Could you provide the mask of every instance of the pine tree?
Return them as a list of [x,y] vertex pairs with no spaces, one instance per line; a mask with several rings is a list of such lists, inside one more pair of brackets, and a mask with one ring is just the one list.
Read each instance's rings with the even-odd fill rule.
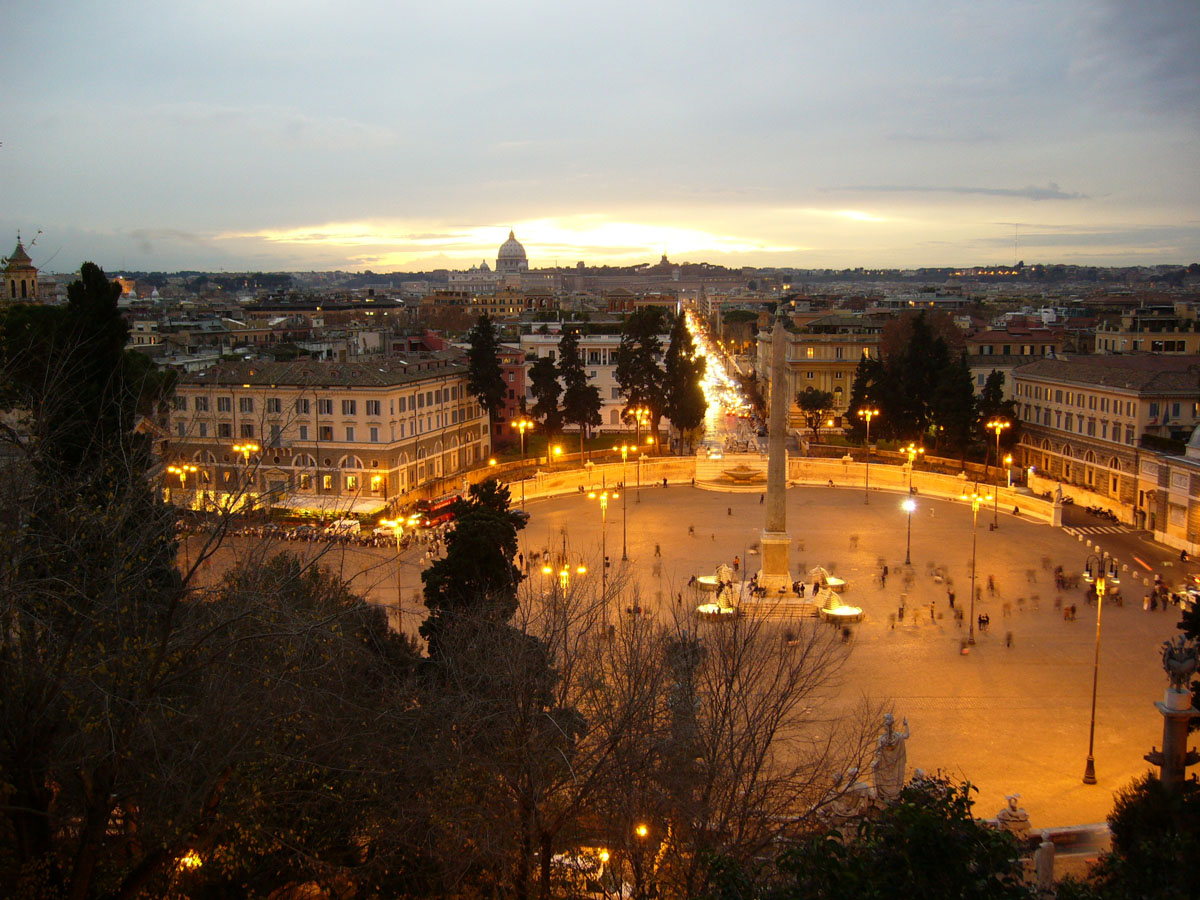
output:
[[532,415],[542,423],[546,431],[547,446],[551,444],[552,436],[562,428],[562,411],[560,407],[560,397],[562,393],[558,369],[553,359],[548,356],[539,357],[529,370],[530,389],[535,401],[531,411]]
[[[665,359],[666,390],[665,411],[672,423],[679,431],[681,439],[686,435],[692,435],[703,423],[708,404],[701,383],[705,369],[705,359],[696,355],[693,341],[686,325],[686,316],[681,314],[676,317]],[[691,441],[689,437],[689,453],[691,450]]]
[[943,439],[948,449],[956,450],[964,457],[975,436],[976,409],[973,385],[966,354],[962,353],[957,361],[949,364],[938,380],[931,401],[931,420],[940,443]]
[[644,407],[650,410],[650,423],[652,430],[656,433],[666,402],[665,371],[658,361],[663,354],[659,336],[664,328],[663,311],[652,306],[636,309],[627,319],[622,335],[615,375],[626,401],[625,414],[635,408]]
[[494,423],[502,410],[505,393],[505,387],[499,357],[499,343],[492,321],[485,315],[481,315],[469,333],[468,370],[468,390],[475,395]]
[[560,338],[558,372],[564,386],[562,402],[564,423],[575,424],[579,426],[581,460],[584,454],[584,440],[588,431],[602,422],[601,412],[602,400],[598,387],[588,380],[579,349],[579,332],[569,329]]

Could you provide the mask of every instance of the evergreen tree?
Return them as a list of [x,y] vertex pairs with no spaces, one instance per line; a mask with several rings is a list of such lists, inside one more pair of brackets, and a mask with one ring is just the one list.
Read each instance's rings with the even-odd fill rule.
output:
[[558,372],[564,386],[562,402],[564,423],[579,425],[581,459],[584,453],[584,437],[590,429],[602,423],[601,411],[602,403],[599,388],[588,380],[579,348],[579,333],[569,328],[560,339]]
[[930,419],[938,445],[957,452],[964,458],[975,437],[976,405],[973,385],[966,354],[962,353],[956,363],[948,365],[935,385],[930,406]]
[[[665,401],[665,412],[680,433],[681,439],[686,435],[693,435],[703,423],[708,404],[701,384],[705,369],[705,359],[696,355],[693,341],[686,325],[686,316],[681,314],[676,317],[665,359],[666,392]],[[688,448],[690,454],[692,442],[689,436]]]
[[553,360],[547,355],[538,358],[529,369],[530,387],[534,402],[531,412],[534,417],[542,422],[545,429],[548,447],[554,434],[562,428],[562,412],[559,399],[563,391],[559,381],[558,368]]
[[934,396],[951,363],[948,347],[944,338],[934,333],[926,319],[925,310],[920,310],[912,321],[908,341],[899,355],[886,361],[888,373],[887,383],[891,388],[883,399],[885,430],[895,437],[913,439],[925,434],[932,423]]
[[662,309],[654,307],[643,307],[634,311],[626,321],[619,348],[615,376],[626,400],[625,414],[635,408],[644,407],[650,410],[650,424],[655,433],[666,402],[666,382],[664,368],[658,363],[663,351],[659,335],[665,329]]
[[471,486],[468,497],[454,503],[454,526],[447,535],[445,556],[437,560],[422,573],[425,603],[430,613],[419,632],[429,643],[430,656],[436,655],[441,647],[439,639],[446,628],[467,618],[507,622],[516,611],[518,586],[523,577],[516,564],[518,531],[524,528],[527,516],[510,508],[510,491],[494,478]]
[[501,413],[506,390],[499,358],[499,343],[492,321],[485,315],[481,315],[469,333],[468,368],[468,390],[475,396],[494,422]]
[[885,416],[887,411],[882,409],[881,398],[886,394],[887,373],[882,362],[864,355],[857,366],[851,388],[847,412],[850,424],[848,432],[852,439],[860,441],[865,438],[865,424],[858,415],[858,411],[870,405],[880,407]]

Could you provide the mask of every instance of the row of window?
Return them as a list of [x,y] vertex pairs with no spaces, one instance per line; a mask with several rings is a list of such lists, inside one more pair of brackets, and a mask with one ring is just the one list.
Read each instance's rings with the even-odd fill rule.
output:
[[[1087,417],[1081,414],[1064,413],[1060,410],[1043,409],[1042,407],[1025,404],[1023,419],[1028,422],[1082,435],[1120,442],[1122,441],[1122,423],[1116,422],[1110,424],[1108,420],[1100,420],[1099,425],[1099,435],[1097,435],[1097,420],[1093,417]],[[1124,424],[1124,444],[1133,445],[1135,440],[1135,431],[1132,424]]]
[[[414,437],[427,431],[443,427],[443,413],[435,416],[420,417],[409,423],[402,422],[392,428],[391,440],[404,439],[410,436]],[[283,425],[269,424],[263,436],[268,438],[269,446],[278,446],[283,436]],[[333,425],[319,425],[316,430],[318,441],[335,441]],[[233,438],[233,427],[230,422],[216,423],[215,438]],[[245,439],[257,438],[255,423],[241,422],[238,437]],[[445,416],[445,423],[452,426],[468,420],[465,414],[460,417],[459,410],[455,409]],[[355,426],[343,426],[344,442],[354,443],[360,433]],[[368,426],[366,431],[368,443],[379,443],[381,439],[380,426]],[[312,432],[309,425],[300,423],[297,427],[297,441],[308,441]],[[196,422],[196,437],[204,439],[210,436],[207,422]],[[176,435],[181,438],[187,437],[188,424],[179,420],[176,424]]]
[[[833,359],[847,359],[852,358],[852,354],[844,352],[848,349],[855,349],[841,346],[833,346],[834,354]],[[815,347],[810,346],[804,348],[804,358],[809,359],[813,359],[817,358]],[[870,357],[870,348],[863,346],[860,357]]]
[[1135,401],[1106,397],[1084,392],[1045,387],[1019,382],[1016,387],[1017,395],[1037,400],[1043,399],[1068,406],[1074,406],[1081,409],[1085,408],[1104,413],[1111,412],[1117,415],[1135,417],[1137,408]]
[[[460,387],[452,386],[399,397],[389,402],[389,414],[402,413],[460,400]],[[237,397],[239,414],[251,414],[255,413],[255,398],[248,396]],[[334,400],[329,398],[316,398],[318,415],[334,415]],[[200,395],[191,397],[192,407],[195,412],[210,412],[209,397]],[[382,416],[382,405],[379,399],[368,399],[364,401],[366,416]],[[358,400],[352,398],[341,400],[341,413],[345,416],[357,416]],[[294,402],[294,411],[299,415],[311,414],[311,398],[299,397]],[[265,401],[266,413],[282,413],[283,400],[278,397],[268,397]],[[232,412],[233,397],[219,395],[216,399],[216,412]],[[189,398],[185,393],[173,397],[173,408],[177,411],[188,411]]]

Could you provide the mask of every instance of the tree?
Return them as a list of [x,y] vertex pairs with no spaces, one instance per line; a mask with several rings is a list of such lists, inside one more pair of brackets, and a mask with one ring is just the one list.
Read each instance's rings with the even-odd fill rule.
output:
[[517,609],[517,590],[523,576],[516,565],[518,531],[525,527],[526,516],[519,511],[510,510],[510,491],[493,478],[470,486],[468,497],[454,503],[454,526],[446,536],[446,553],[422,573],[425,603],[431,613],[419,630],[428,643],[431,658],[439,653],[442,631],[469,615],[506,623]]
[[[849,434],[854,440],[863,440],[865,436],[865,426],[862,419],[857,414],[859,410],[871,405],[885,406],[880,402],[887,393],[887,373],[882,361],[864,355],[860,360],[855,371],[855,376],[851,386],[847,412],[850,423]],[[883,414],[887,415],[886,408]]]
[[1013,835],[978,822],[972,815],[971,787],[937,775],[909,783],[895,802],[860,823],[856,833],[844,841],[834,834],[816,835],[777,861],[783,885],[762,894],[771,900],[841,900],[846,897],[881,900],[901,895],[942,900],[973,898],[980,900],[1031,900],[1036,895],[1021,882],[1018,845]]
[[682,437],[687,434],[689,453],[692,447],[692,437],[703,423],[708,404],[701,383],[705,370],[706,359],[697,355],[690,333],[687,328],[686,316],[681,313],[676,317],[665,359],[666,394],[665,399],[665,412]]
[[533,416],[541,421],[545,428],[548,448],[554,434],[562,428],[562,412],[559,401],[562,390],[559,380],[559,372],[554,360],[547,355],[539,358],[529,369],[531,391],[535,401],[531,411]]
[[813,440],[816,441],[818,437],[818,429],[824,419],[833,411],[834,399],[832,392],[823,391],[808,385],[804,390],[797,394],[796,401],[800,409],[804,412],[813,434]]
[[664,329],[663,311],[656,307],[643,307],[634,311],[626,321],[618,353],[615,377],[626,399],[625,414],[638,407],[650,409],[650,425],[655,434],[664,409],[666,397],[665,373],[659,361],[662,355],[660,334]]
[[468,368],[468,390],[475,396],[494,422],[503,410],[505,387],[499,356],[499,343],[493,324],[487,315],[481,315],[469,333]]
[[930,408],[930,420],[940,446],[943,437],[949,449],[957,450],[964,457],[975,437],[974,424],[976,420],[975,396],[966,354],[962,353],[957,362],[947,366],[938,380],[931,399]]
[[581,460],[584,454],[584,441],[588,430],[602,423],[601,411],[602,403],[599,388],[590,382],[587,376],[579,349],[579,336],[577,331],[568,328],[559,341],[559,374],[565,387],[562,400],[564,422],[579,425]]

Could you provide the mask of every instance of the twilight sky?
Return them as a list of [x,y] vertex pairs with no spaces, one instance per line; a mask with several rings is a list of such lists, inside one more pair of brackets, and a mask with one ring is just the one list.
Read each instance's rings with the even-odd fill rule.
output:
[[0,61],[0,254],[9,252],[18,228],[40,267],[67,272],[89,258],[112,270],[428,269],[490,261],[512,226],[533,265],[653,262],[665,250],[674,261],[808,267],[1004,264],[1023,260],[1104,265],[1200,262],[1200,3],[1195,0],[906,0],[777,0],[620,2],[428,0],[227,0],[128,2],[89,0],[0,1],[6,30]]

